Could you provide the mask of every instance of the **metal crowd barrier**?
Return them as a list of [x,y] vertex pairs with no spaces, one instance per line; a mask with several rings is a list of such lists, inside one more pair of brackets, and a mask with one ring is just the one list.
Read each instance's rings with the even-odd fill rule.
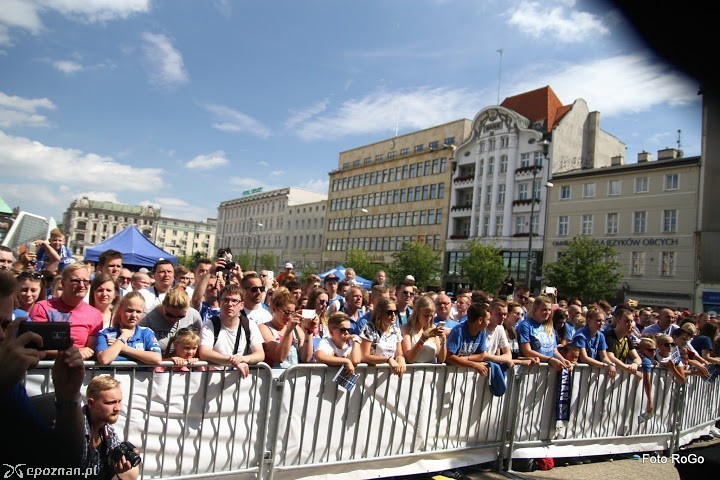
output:
[[[487,462],[509,460],[504,468],[512,468],[512,458],[562,457],[663,450],[671,452],[703,434],[720,418],[720,382],[710,383],[694,375],[681,387],[664,369],[655,369],[652,376],[655,413],[651,418],[642,417],[646,401],[640,378],[623,372],[612,380],[600,369],[576,366],[568,389],[567,420],[557,421],[558,373],[543,365],[530,369],[523,367],[508,371],[506,395],[497,398],[490,393],[487,379],[468,369],[432,364],[411,364],[402,378],[392,374],[387,366],[357,366],[357,383],[350,393],[332,381],[337,369],[317,364],[301,364],[280,372],[262,364],[250,368],[250,375],[243,380],[236,371],[216,366],[207,371],[177,372],[170,368],[163,374],[131,362],[117,362],[106,368],[87,361],[85,387],[93,376],[106,372],[122,382],[124,406],[115,431],[140,447],[143,458],[142,478],[216,478],[231,479],[368,478],[436,471]],[[38,368],[27,373],[26,384],[29,395],[51,396],[50,362],[42,362]]]

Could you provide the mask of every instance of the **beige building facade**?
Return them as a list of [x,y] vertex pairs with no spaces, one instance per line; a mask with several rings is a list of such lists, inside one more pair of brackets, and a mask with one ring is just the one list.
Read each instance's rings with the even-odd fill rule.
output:
[[666,149],[658,152],[658,160],[653,160],[651,154],[644,152],[639,154],[638,163],[617,165],[555,174],[552,180],[554,186],[549,192],[544,262],[556,261],[569,240],[578,235],[589,236],[617,250],[617,260],[621,265],[622,278],[618,286],[618,299],[625,301],[632,299],[649,306],[694,309],[696,271],[696,240],[700,178],[700,157],[681,158],[679,150]]
[[260,189],[245,191],[241,197],[221,202],[218,209],[217,248],[230,248],[235,253],[246,253],[257,259],[264,254],[271,254],[275,256],[274,270],[279,271],[285,263],[309,262],[310,267],[320,260],[325,211],[323,205],[327,199],[327,195],[296,187],[288,187],[265,192]]
[[136,225],[146,238],[152,241],[155,227],[160,218],[161,209],[150,206],[129,205],[103,201],[92,200],[86,196],[73,201],[63,215],[63,227],[67,236],[66,241],[75,258],[83,259],[86,249],[107,239],[132,224]]
[[329,189],[324,246],[322,258],[323,270],[345,263],[349,249],[363,249],[376,263],[388,263],[392,261],[392,254],[401,248],[405,241],[420,241],[441,253],[444,248],[451,174],[450,163],[454,146],[469,137],[471,124],[469,120],[463,119],[385,140],[339,153],[338,169],[330,172]]
[[162,217],[156,222],[153,234],[153,241],[158,247],[175,256],[192,256],[197,252],[206,257],[213,258],[215,249],[216,218],[208,218],[205,222],[201,222]]

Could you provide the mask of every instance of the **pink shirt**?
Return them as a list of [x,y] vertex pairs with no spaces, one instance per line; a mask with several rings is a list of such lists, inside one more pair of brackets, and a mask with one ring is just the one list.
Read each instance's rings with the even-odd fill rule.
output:
[[29,316],[32,322],[65,321],[70,321],[70,334],[74,341],[74,345],[80,348],[87,346],[88,338],[92,336],[97,337],[99,332],[103,327],[103,318],[101,312],[84,301],[74,308],[64,303],[61,298],[52,298],[54,299],[40,301],[35,303],[29,312]]

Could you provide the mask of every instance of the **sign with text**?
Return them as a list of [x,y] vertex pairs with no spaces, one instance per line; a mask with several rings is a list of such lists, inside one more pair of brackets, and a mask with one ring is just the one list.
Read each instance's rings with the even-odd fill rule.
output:
[[264,187],[258,187],[253,189],[247,190],[242,192],[242,196],[252,195],[253,194],[262,192],[263,188]]

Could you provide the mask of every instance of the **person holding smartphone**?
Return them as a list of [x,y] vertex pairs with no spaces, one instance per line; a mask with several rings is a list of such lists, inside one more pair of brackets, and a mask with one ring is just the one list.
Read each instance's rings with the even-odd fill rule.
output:
[[264,340],[265,356],[273,368],[287,368],[292,365],[298,364],[305,340],[305,336],[300,327],[302,320],[302,311],[296,311],[296,297],[286,288],[281,287],[274,293],[271,306],[272,318],[269,322],[260,325],[259,328]]

